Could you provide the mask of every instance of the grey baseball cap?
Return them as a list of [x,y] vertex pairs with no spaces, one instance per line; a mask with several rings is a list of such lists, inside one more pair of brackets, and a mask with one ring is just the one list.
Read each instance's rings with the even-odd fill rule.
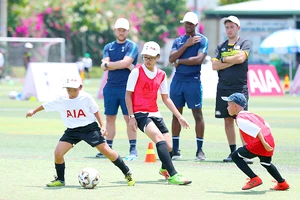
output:
[[246,107],[247,103],[246,97],[241,93],[234,93],[228,97],[221,97],[223,100],[228,102],[230,101],[235,103],[244,108]]

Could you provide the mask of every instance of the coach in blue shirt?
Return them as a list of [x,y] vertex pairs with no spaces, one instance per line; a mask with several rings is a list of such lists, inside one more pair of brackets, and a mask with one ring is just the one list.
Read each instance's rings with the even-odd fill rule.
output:
[[[128,20],[123,18],[119,18],[115,23],[114,29],[116,40],[104,46],[102,63],[101,68],[108,71],[108,77],[107,82],[103,90],[104,100],[104,106],[106,118],[106,127],[108,134],[106,137],[108,145],[112,148],[113,142],[116,132],[116,119],[119,106],[121,107],[127,126],[129,119],[125,101],[125,96],[127,80],[131,70],[133,69],[137,62],[138,56],[138,48],[137,44],[127,38],[129,31],[129,24]],[[127,133],[130,145],[130,149],[129,149],[131,160],[138,156],[136,148],[136,134],[138,134],[127,127]],[[104,156],[100,153],[95,156],[98,157],[102,157]]]
[[[208,48],[208,39],[203,35],[194,31],[198,23],[198,16],[192,12],[187,12],[184,17],[180,22],[184,24],[186,34],[175,39],[169,58],[169,63],[175,63],[176,71],[170,87],[170,96],[181,115],[186,102],[188,107],[192,112],[195,121],[195,125],[197,148],[195,161],[201,161],[206,159],[205,155],[202,149],[204,133],[204,121],[202,113],[202,87],[200,77],[201,65],[206,56]],[[172,160],[181,159],[181,156],[179,148],[179,139],[181,127],[177,119],[173,114],[172,123],[172,133],[173,145]]]

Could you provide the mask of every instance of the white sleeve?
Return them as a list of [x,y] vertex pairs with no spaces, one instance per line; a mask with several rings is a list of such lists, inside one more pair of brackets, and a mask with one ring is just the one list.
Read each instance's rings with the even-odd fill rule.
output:
[[239,128],[240,129],[245,133],[253,137],[254,138],[256,138],[261,129],[261,128],[252,122],[248,120],[240,118],[237,118],[237,124]]
[[62,101],[61,97],[57,97],[56,99],[46,102],[42,103],[42,105],[44,109],[46,112],[55,111],[59,111],[61,106],[59,105],[61,105],[61,101]]
[[139,74],[139,70],[138,68],[134,68],[129,75],[127,82],[126,90],[132,92],[134,91],[136,83],[138,79]]
[[166,73],[163,81],[161,84],[159,90],[161,95],[162,94],[168,94],[169,92],[167,91],[169,91],[167,79]]
[[93,95],[89,95],[88,98],[91,104],[90,103],[90,108],[92,113],[95,113],[99,111],[99,107],[95,100],[92,96]]

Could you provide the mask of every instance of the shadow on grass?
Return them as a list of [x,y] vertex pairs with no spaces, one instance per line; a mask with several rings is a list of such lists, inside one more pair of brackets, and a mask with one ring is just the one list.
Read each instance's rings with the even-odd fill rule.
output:
[[253,190],[249,190],[247,191],[230,191],[232,192],[224,191],[207,191],[207,193],[225,194],[232,195],[263,195],[267,193],[265,192],[269,192],[269,190],[257,191]]
[[[86,189],[82,187],[78,184],[79,185],[69,185],[61,187],[44,187],[44,190],[55,190],[68,189],[72,188],[80,190],[93,190],[91,189]],[[123,181],[124,182],[119,181],[121,182],[114,182],[119,184],[114,185],[98,185],[94,188],[92,189],[95,190],[103,188],[113,188],[128,187],[127,183]],[[39,188],[41,187],[35,186]]]

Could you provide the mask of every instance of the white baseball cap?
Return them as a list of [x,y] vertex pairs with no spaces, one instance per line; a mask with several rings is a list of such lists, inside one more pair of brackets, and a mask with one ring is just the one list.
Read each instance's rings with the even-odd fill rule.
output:
[[33,48],[33,45],[30,43],[25,43],[24,47],[27,48]]
[[69,77],[71,78],[66,78],[64,83],[63,86],[65,88],[79,88],[80,86],[81,84],[82,86],[82,79],[79,77]]
[[156,56],[160,54],[160,47],[156,42],[152,41],[148,42],[146,42],[143,47],[143,49],[141,53],[141,55],[145,55]]
[[129,21],[127,19],[123,18],[120,18],[116,20],[114,27],[116,29],[121,28],[125,28],[123,29],[129,30]]
[[198,17],[196,13],[192,12],[187,12],[184,16],[183,20],[180,21],[180,23],[189,22],[194,24],[194,25],[198,24]]
[[233,15],[227,17],[222,19],[222,22],[225,24],[226,21],[230,21],[236,24],[240,27],[240,20],[235,16],[231,16]]

